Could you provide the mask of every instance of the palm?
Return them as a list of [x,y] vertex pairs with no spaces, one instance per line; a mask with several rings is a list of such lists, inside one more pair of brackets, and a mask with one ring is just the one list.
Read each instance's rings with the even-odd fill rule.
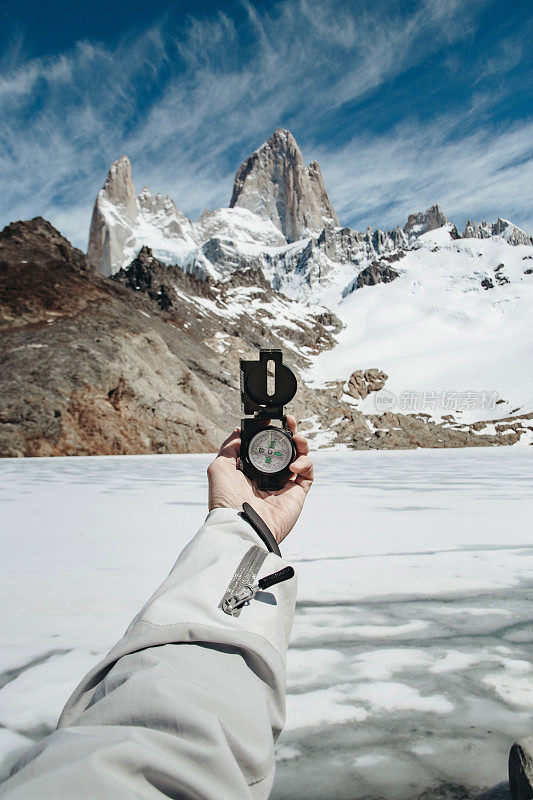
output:
[[234,431],[223,444],[216,459],[208,468],[209,484],[209,509],[227,507],[241,509],[244,502],[248,502],[264,520],[279,543],[289,533],[299,516],[307,493],[313,481],[313,466],[308,454],[308,443],[304,437],[295,433],[296,427],[295,418],[288,416],[288,423],[293,431],[298,456],[291,466],[292,475],[281,489],[272,492],[260,489],[238,469],[238,464],[240,449],[240,430]]
[[306,493],[300,485],[290,480],[280,489],[273,492],[259,489],[256,485],[239,470],[236,470],[236,479],[242,488],[243,496],[246,492],[246,501],[254,507],[270,528],[281,526],[284,528],[289,525],[289,530],[293,527],[302,509]]

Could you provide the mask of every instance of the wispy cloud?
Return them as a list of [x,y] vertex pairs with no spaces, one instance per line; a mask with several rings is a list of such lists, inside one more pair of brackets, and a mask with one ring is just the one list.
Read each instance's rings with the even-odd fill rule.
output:
[[483,58],[479,66],[476,82],[489,78],[507,73],[519,65],[523,57],[524,48],[518,37],[512,38],[504,38],[499,44],[495,52],[488,57]]
[[[207,20],[190,19],[177,25],[168,18],[137,36],[127,35],[113,50],[96,42],[78,42],[70,52],[45,59],[25,61],[20,39],[3,59],[0,86],[0,173],[3,181],[1,220],[45,214],[79,245],[85,246],[92,204],[111,161],[125,151],[132,159],[136,184],[169,194],[191,216],[228,202],[236,166],[280,124],[293,130],[309,159],[319,157],[329,189],[344,222],[390,225],[401,220],[406,212],[437,200],[454,212],[468,208],[473,217],[506,205],[518,209],[524,188],[524,169],[515,165],[526,157],[525,125],[510,126],[507,131],[482,126],[496,97],[484,95],[481,85],[473,89],[468,110],[423,120],[416,117],[416,97],[407,118],[371,129],[368,109],[361,125],[356,107],[427,59],[472,35],[478,12],[489,0],[475,0],[467,6],[459,0],[418,0],[407,13],[404,4],[390,0],[368,11],[368,4],[342,0],[287,0],[265,9],[244,0],[238,14],[217,13]],[[502,44],[499,61],[484,61],[485,74],[505,71],[506,44]],[[530,218],[522,208],[517,221],[524,223]]]
[[405,221],[409,213],[425,209],[438,202],[459,227],[463,226],[467,218],[495,220],[500,215],[533,231],[532,207],[524,204],[533,183],[533,123],[523,123],[503,127],[498,131],[477,130],[463,136],[456,135],[467,122],[466,114],[459,117],[446,117],[425,125],[405,122],[386,134],[372,138],[355,138],[334,153],[321,148],[318,155],[332,190],[330,194],[340,217],[347,223],[361,229],[369,225],[387,229]]

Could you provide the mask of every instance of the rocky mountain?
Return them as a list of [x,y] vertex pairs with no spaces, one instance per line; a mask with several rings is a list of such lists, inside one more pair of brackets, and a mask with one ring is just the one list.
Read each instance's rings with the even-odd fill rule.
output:
[[0,412],[0,455],[34,455],[211,451],[239,417],[238,357],[253,357],[260,346],[280,346],[299,377],[299,392],[291,409],[316,447],[343,444],[356,448],[489,446],[530,440],[532,432],[533,385],[526,370],[533,291],[533,240],[504,218],[493,224],[468,222],[462,237],[438,205],[410,216],[402,229],[356,231],[338,224],[316,162],[306,167],[292,135],[280,129],[238,169],[230,208],[205,211],[196,222],[189,221],[170,198],[143,189],[137,196],[128,157],[115,161],[94,206],[87,258],[42,218],[11,224],[0,235],[0,330],[2,334],[3,403]]
[[[341,295],[359,287],[393,279],[396,273],[390,264],[402,257],[407,248],[416,247],[418,237],[449,224],[443,211],[438,205],[409,216],[405,225],[389,231],[369,228],[363,232],[340,226],[324,185],[318,164],[314,162],[306,167],[294,137],[280,128],[237,169],[230,207],[204,212],[196,222],[187,219],[171,199],[160,194],[152,195],[146,186],[136,195],[129,159],[124,155],[114,163],[95,203],[89,236],[88,259],[103,275],[112,275],[130,263],[145,244],[158,260],[201,278],[221,280],[233,273],[259,267],[275,289],[295,299],[311,299],[328,304],[335,304]],[[501,237],[511,245],[531,244],[531,237],[509,222],[501,219],[491,225],[468,222],[463,237]],[[456,228],[450,222],[452,236],[460,238]]]
[[467,220],[464,232],[463,231],[462,238],[478,238],[485,239],[497,236],[501,237],[510,244],[516,246],[520,245],[533,246],[533,237],[529,235],[509,221],[499,218],[496,222],[491,224],[484,221],[480,224]]
[[329,200],[317,161],[306,167],[294,137],[287,131],[279,128],[237,171],[230,207],[204,212],[197,222],[189,221],[171,199],[160,194],[152,195],[146,187],[136,196],[129,158],[123,156],[113,163],[105,183],[96,200],[89,234],[88,259],[103,275],[112,275],[131,262],[143,245],[149,246],[157,259],[169,265],[173,264],[201,278],[222,279],[230,273],[259,266],[275,288],[294,298],[328,298],[331,289],[336,296],[353,278],[356,273],[382,256],[396,253],[409,244],[409,236],[399,227],[389,232],[369,228],[363,233],[341,226]]
[[[253,357],[260,346],[283,346],[287,360],[297,371],[308,365],[310,356],[333,344],[340,323],[325,308],[304,306],[274,292],[260,272],[244,273],[217,285],[166,267],[145,248],[128,268],[110,279],[91,269],[84,254],[77,250],[44,219],[9,224],[0,234],[0,313],[2,389],[0,416],[0,456],[20,456],[212,451],[239,418],[239,357]],[[337,401],[326,392],[315,394],[303,387],[294,411],[302,413],[302,407],[323,410]]]
[[262,218],[269,220],[278,228],[288,243],[319,234],[326,227],[339,226],[338,218],[330,202],[322,177],[319,165],[316,161],[306,167],[297,143],[290,132],[280,128],[238,168],[229,208],[244,207]]
[[345,443],[353,448],[471,446],[515,443],[525,431],[524,419],[497,420],[488,430],[457,424],[452,420],[435,421],[422,413],[364,413],[354,405],[356,390],[359,398],[379,392],[389,376],[374,368],[316,387],[306,377],[316,357],[334,347],[342,325],[329,309],[292,300],[273,289],[259,268],[235,272],[222,281],[205,280],[159,262],[147,246],[129,265],[110,278],[93,271],[86,259],[45,220],[39,219],[11,224],[0,233],[0,312],[2,391],[0,418],[0,456],[120,454],[212,451],[239,417],[239,357],[255,357],[258,346],[283,346],[286,359],[299,376],[299,392],[291,407],[315,445]]
[[146,186],[137,197],[133,180],[131,164],[127,156],[123,155],[112,164],[103,187],[98,194],[94,207],[91,221],[87,254],[88,260],[104,275],[112,275],[123,266],[127,265],[147,239],[151,244],[154,235],[162,243],[169,239],[175,246],[179,242],[182,255],[196,244],[191,235],[191,224],[177,208],[172,200],[159,194],[152,196]]
[[443,211],[439,205],[434,205],[424,212],[420,212],[409,215],[408,219],[403,229],[408,241],[411,242],[420,235],[432,230],[440,228],[447,224],[447,219]]

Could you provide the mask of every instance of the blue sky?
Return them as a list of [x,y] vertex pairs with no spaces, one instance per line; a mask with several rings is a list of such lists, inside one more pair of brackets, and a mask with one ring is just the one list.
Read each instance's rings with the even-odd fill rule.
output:
[[77,245],[85,249],[92,205],[112,161],[124,152],[132,159],[136,187],[169,194],[192,219],[204,209],[228,205],[236,167],[279,126],[292,130],[307,160],[319,160],[328,190],[341,222],[359,229],[403,225],[408,214],[438,202],[461,229],[467,217],[478,220],[507,217],[533,234],[533,124],[531,120],[532,70],[529,48],[533,30],[527,3],[486,0],[395,0],[379,2],[348,0],[283,0],[279,2],[178,2],[171,4],[140,2],[31,2],[4,0],[0,14],[0,163],[1,187],[0,224],[43,214]]

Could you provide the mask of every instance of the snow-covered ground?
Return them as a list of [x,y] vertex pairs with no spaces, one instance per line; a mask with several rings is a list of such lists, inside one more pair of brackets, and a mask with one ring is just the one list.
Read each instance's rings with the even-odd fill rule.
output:
[[[436,798],[478,797],[478,791],[505,783],[507,752],[514,738],[533,732],[533,674],[528,660],[533,634],[526,598],[532,586],[531,473],[533,453],[527,448],[462,450],[316,453],[317,479],[299,524],[282,548],[299,573],[299,598],[289,658],[287,726],[278,745],[278,772],[272,797],[276,800],[382,798]],[[118,639],[142,603],[165,576],[181,548],[206,516],[206,467],[209,455],[5,460],[0,463],[1,541],[0,561],[3,607],[0,623],[0,758],[4,776],[19,753],[55,726],[61,707],[81,676]],[[505,786],[484,797],[507,797]]]
[[[374,393],[357,406],[367,414],[390,410],[411,413],[421,411],[437,417],[460,410],[463,422],[504,417],[519,409],[522,414],[533,410],[533,371],[529,368],[533,295],[533,275],[526,272],[532,266],[533,248],[525,245],[511,246],[500,236],[484,239],[451,239],[449,225],[421,235],[404,257],[392,265],[401,275],[391,283],[365,287],[349,294],[332,308],[346,326],[338,336],[339,346],[318,356],[306,378],[317,386],[328,380],[347,380],[353,370],[377,367],[390,376],[382,392]],[[484,289],[481,281],[492,280],[493,288]],[[317,296],[323,303],[331,299]]]

